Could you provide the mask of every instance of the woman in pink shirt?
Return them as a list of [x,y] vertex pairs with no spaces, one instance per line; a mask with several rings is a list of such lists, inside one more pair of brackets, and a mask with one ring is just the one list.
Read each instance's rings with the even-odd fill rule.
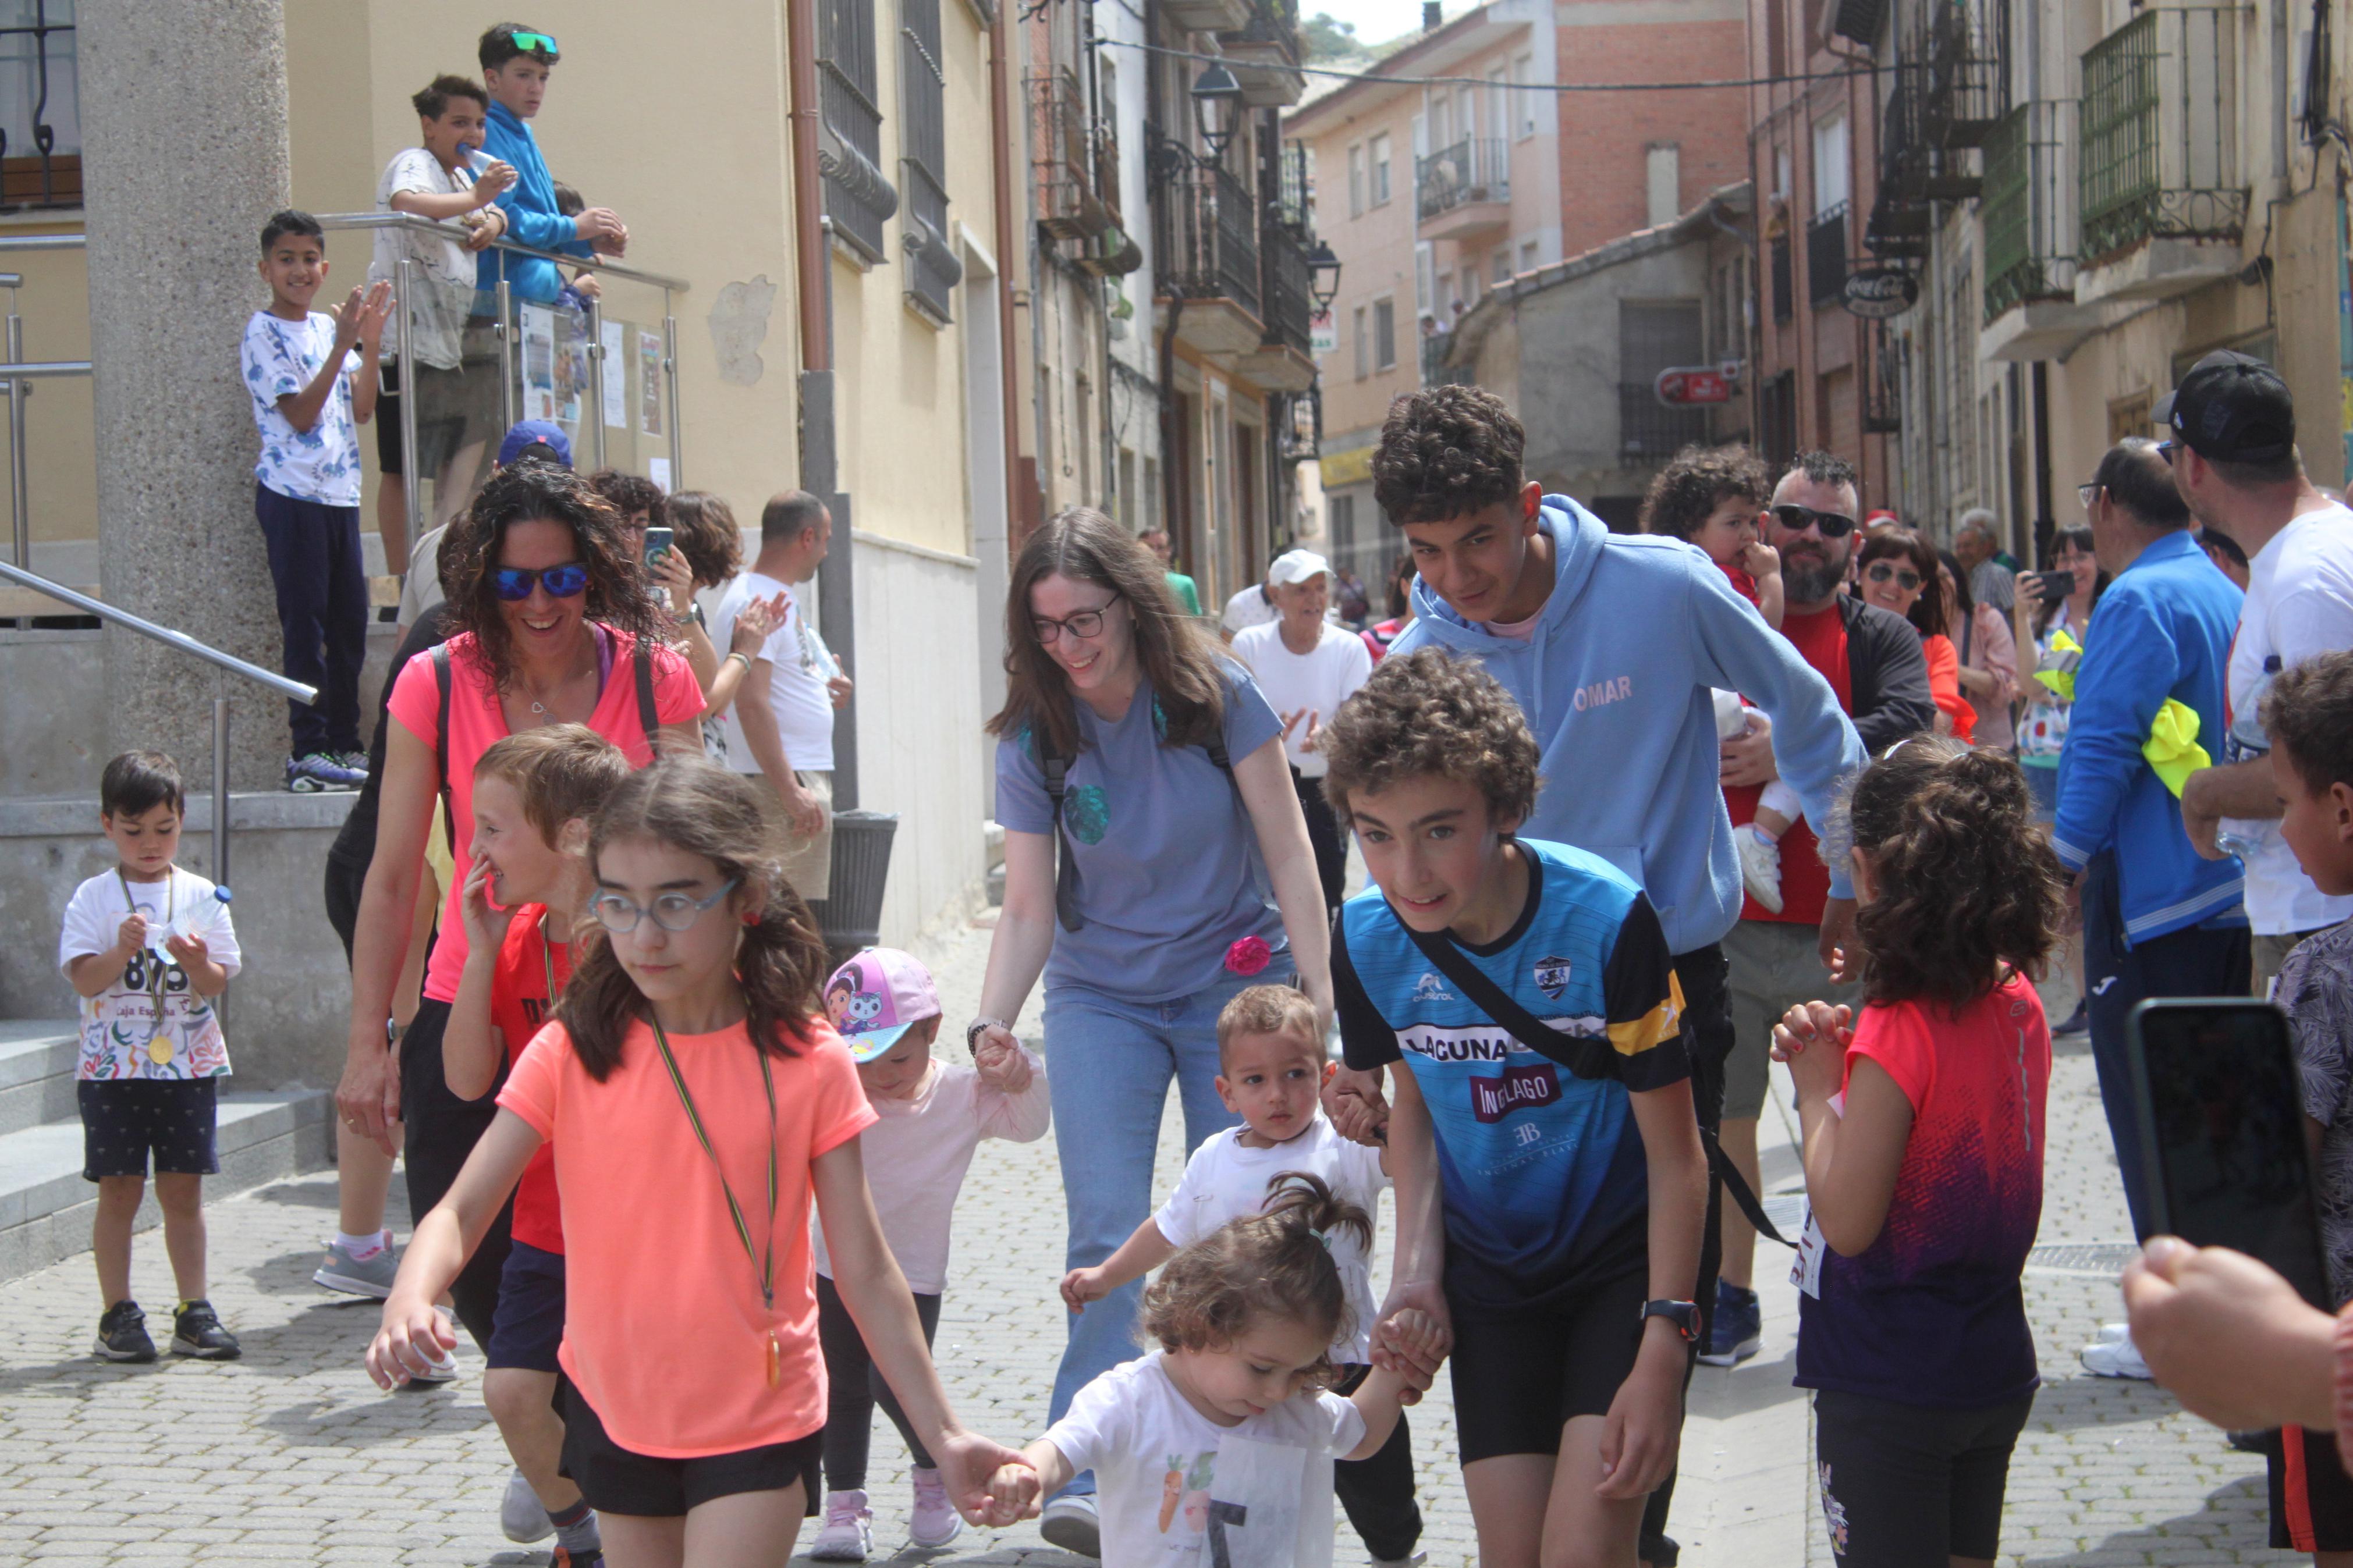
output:
[[[336,1096],[344,1125],[393,1151],[393,1124],[405,1121],[409,1212],[421,1216],[442,1196],[494,1112],[491,1102],[459,1100],[444,1084],[439,1045],[468,948],[459,903],[471,859],[470,834],[452,833],[455,873],[417,1016],[403,1037],[397,1070],[389,1049],[391,997],[411,922],[435,799],[442,798],[449,825],[470,825],[474,763],[495,740],[545,724],[582,722],[619,745],[635,766],[651,762],[657,745],[699,752],[702,694],[683,659],[662,644],[639,563],[613,509],[567,468],[528,459],[501,471],[451,530],[463,531],[449,551],[454,635],[443,647],[417,657],[394,679],[377,837],[356,921],[348,1059]],[[451,1292],[459,1318],[480,1342],[488,1340],[508,1239],[503,1214]]]

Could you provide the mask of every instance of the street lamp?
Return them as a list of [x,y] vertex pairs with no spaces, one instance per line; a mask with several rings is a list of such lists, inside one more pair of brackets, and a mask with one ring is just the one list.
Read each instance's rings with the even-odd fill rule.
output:
[[1190,89],[1198,132],[1213,162],[1219,162],[1239,129],[1244,89],[1223,63],[1213,61],[1198,76]]
[[1328,311],[1337,292],[1342,264],[1326,241],[1320,238],[1306,258],[1310,278],[1310,293],[1319,311]]

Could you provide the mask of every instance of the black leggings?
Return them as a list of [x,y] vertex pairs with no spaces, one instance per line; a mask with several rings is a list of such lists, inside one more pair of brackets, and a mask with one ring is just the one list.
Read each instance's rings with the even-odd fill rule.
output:
[[[855,1322],[832,1279],[822,1274],[815,1276],[820,1340],[828,1382],[828,1403],[823,1446],[825,1481],[828,1492],[861,1490],[866,1487],[872,1413],[878,1404],[903,1438],[916,1468],[934,1468],[934,1463],[909,1424],[900,1404],[871,1356]],[[943,1303],[940,1295],[913,1294],[927,1347],[934,1337]]]
[[1817,1477],[1826,1524],[1843,1568],[1947,1568],[1951,1556],[1990,1560],[1997,1556],[2008,1468],[2013,1447],[2034,1403],[2031,1394],[1996,1406],[1955,1411],[1903,1404],[1825,1389],[1815,1394]]
[[1334,812],[1324,793],[1324,779],[1304,777],[1295,766],[1291,771],[1296,795],[1300,802],[1314,856],[1321,887],[1329,916],[1339,909],[1345,892],[1347,845]]
[[[471,1150],[497,1114],[496,1094],[506,1075],[502,1062],[491,1091],[478,1101],[462,1100],[447,1088],[442,1060],[442,1041],[451,1005],[428,998],[423,1001],[401,1044],[402,1118],[406,1129],[403,1157],[413,1226],[448,1193]],[[458,1318],[479,1345],[487,1349],[491,1334],[501,1274],[510,1249],[512,1199],[510,1194],[449,1290]]]
[[[1403,1411],[1385,1445],[1369,1458],[1355,1461],[1341,1458],[1335,1465],[1335,1491],[1372,1559],[1389,1563],[1411,1557],[1420,1536],[1423,1523],[1417,1501],[1408,1418]],[[1357,1367],[1335,1392],[1352,1393],[1369,1373],[1369,1367]]]

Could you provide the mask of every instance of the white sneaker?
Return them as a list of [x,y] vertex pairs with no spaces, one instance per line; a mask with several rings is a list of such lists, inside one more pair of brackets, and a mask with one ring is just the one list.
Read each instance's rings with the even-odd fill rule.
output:
[[806,1554],[815,1561],[863,1563],[871,1552],[871,1515],[868,1506],[868,1494],[862,1489],[828,1492],[823,1523]]
[[1068,1493],[1047,1503],[1039,1518],[1040,1534],[1049,1544],[1074,1554],[1100,1560],[1101,1556],[1100,1521],[1096,1498],[1092,1494]]
[[[459,1374],[453,1354],[443,1354],[431,1362],[427,1372],[411,1373],[410,1383],[417,1385],[438,1385],[453,1382]],[[435,1310],[454,1326],[454,1315],[449,1309],[436,1306]]]
[[555,1527],[522,1472],[518,1468],[512,1470],[502,1496],[500,1517],[502,1532],[510,1542],[526,1544],[544,1540],[553,1534]]
[[2101,1339],[2083,1348],[2079,1354],[2082,1364],[2089,1372],[2097,1376],[2153,1382],[2152,1373],[2126,1331],[2118,1333],[2113,1338],[2107,1337],[2111,1329],[2124,1329],[2125,1325],[2109,1325],[2103,1328]]
[[1751,826],[1735,829],[1735,838],[1744,885],[1757,904],[1771,913],[1781,913],[1784,904],[1781,889],[1781,870],[1778,843],[1760,837]]
[[949,1544],[960,1534],[965,1523],[950,1501],[940,1470],[913,1466],[911,1470],[914,1500],[908,1528],[911,1543],[919,1548],[938,1548]]

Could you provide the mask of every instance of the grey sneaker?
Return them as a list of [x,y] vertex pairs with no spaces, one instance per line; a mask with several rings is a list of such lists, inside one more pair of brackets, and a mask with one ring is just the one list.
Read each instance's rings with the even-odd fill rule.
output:
[[1040,1534],[1049,1544],[1075,1554],[1099,1560],[1102,1554],[1098,1505],[1094,1494],[1066,1493],[1048,1503],[1040,1515]]
[[326,1259],[312,1276],[314,1284],[327,1289],[380,1300],[387,1298],[397,1270],[397,1258],[393,1247],[392,1231],[382,1231],[377,1249],[363,1257],[356,1256],[338,1241],[330,1240]]
[[555,1527],[522,1472],[518,1468],[512,1472],[501,1500],[501,1522],[502,1531],[510,1542],[527,1544],[544,1540],[554,1533]]

